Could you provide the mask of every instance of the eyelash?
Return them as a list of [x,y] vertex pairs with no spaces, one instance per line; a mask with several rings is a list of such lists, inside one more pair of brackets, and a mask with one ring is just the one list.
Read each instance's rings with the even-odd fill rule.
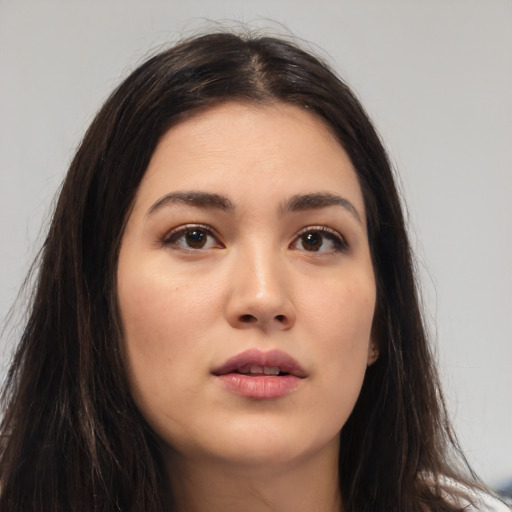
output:
[[[211,227],[201,224],[191,224],[187,225],[181,226],[173,230],[162,239],[162,244],[168,246],[173,246],[177,248],[181,245],[178,242],[181,238],[194,231],[203,232],[207,237],[211,237],[215,239],[219,247],[224,248],[223,244],[219,240],[219,236],[215,234]],[[196,248],[192,247],[187,247],[183,245],[181,248],[185,250],[194,251],[204,249],[203,247]]]
[[[224,248],[224,246],[219,240],[220,237],[209,226],[201,224],[189,224],[177,228],[166,234],[161,241],[164,246],[175,246],[172,248],[180,248],[191,252],[216,248]],[[309,250],[303,247],[301,250],[312,253],[327,252],[346,252],[349,248],[348,244],[343,236],[336,231],[325,226],[308,226],[300,231],[289,245],[292,247],[300,243],[302,237],[309,234],[319,233],[322,238],[321,243],[318,249],[324,246],[325,239],[328,239],[333,244],[333,248],[329,251]],[[216,243],[216,247],[194,247],[186,246],[185,243],[181,244],[178,242],[188,234],[195,231],[200,232],[207,237],[215,239]],[[208,242],[209,241],[205,241],[205,246]]]
[[[334,230],[325,226],[308,226],[299,232],[291,245],[295,244],[300,242],[301,237],[308,234],[320,233],[323,238],[326,238],[332,242],[333,246],[332,252],[346,252],[349,248],[348,244],[345,239],[341,234]],[[326,251],[309,251],[305,248],[304,251],[309,252],[328,252]],[[323,240],[320,246],[321,248],[325,242]]]

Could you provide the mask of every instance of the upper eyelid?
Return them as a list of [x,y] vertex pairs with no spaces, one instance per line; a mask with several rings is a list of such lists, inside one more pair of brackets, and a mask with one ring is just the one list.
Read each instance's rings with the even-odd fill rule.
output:
[[298,233],[301,233],[314,230],[323,231],[327,231],[332,232],[341,236],[341,234],[336,230],[325,225],[324,225],[318,224],[320,225],[308,225],[300,229]]
[[[350,245],[346,237],[342,233],[337,230],[332,228],[325,225],[310,225],[299,230],[293,239],[290,243],[290,247],[294,246],[299,240],[302,235],[312,232],[319,232],[323,236],[331,239],[332,243],[337,247],[337,251],[345,252],[350,250]],[[312,251],[311,254],[318,254],[324,251]]]
[[341,233],[337,230],[324,225],[310,225],[312,226],[307,226],[298,231],[295,236],[300,236],[305,233],[312,231],[321,231],[319,232],[330,234],[339,238],[346,243],[346,237]]
[[169,241],[170,238],[174,235],[181,234],[185,234],[189,230],[196,228],[197,229],[201,229],[205,231],[214,238],[221,243],[221,238],[219,233],[212,227],[208,225],[200,223],[188,223],[176,227],[168,231],[164,234],[162,238],[163,242]]
[[[179,234],[184,234],[189,230],[196,228],[204,230],[211,236],[213,236],[219,243],[223,243],[220,233],[210,225],[199,223],[188,223],[176,227],[165,233],[162,237],[162,241],[165,243],[169,241],[172,236]],[[318,231],[325,234],[331,235],[340,239],[343,244],[348,244],[346,237],[336,229],[323,225],[309,225],[303,227],[294,234],[292,242],[305,233],[312,231]]]

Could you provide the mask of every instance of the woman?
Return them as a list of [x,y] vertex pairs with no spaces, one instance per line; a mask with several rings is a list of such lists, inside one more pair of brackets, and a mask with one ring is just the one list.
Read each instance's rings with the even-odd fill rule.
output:
[[474,477],[460,469],[466,465],[447,420],[440,387],[424,331],[404,222],[388,159],[371,123],[350,90],[322,62],[287,42],[270,38],[246,38],[223,33],[194,38],[150,59],[123,82],[92,122],[66,177],[43,250],[32,310],[5,387],[0,470],[0,510],[84,510],[183,511],[216,510],[427,511],[462,510],[468,503],[483,509]]

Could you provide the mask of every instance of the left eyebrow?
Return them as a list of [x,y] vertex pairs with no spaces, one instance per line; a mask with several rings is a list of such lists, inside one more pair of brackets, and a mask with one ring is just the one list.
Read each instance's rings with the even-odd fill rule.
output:
[[360,224],[363,224],[362,219],[357,209],[349,200],[338,195],[327,192],[320,192],[322,193],[298,194],[293,196],[281,205],[281,210],[283,213],[301,211],[311,209],[318,209],[333,206],[340,206],[350,213]]

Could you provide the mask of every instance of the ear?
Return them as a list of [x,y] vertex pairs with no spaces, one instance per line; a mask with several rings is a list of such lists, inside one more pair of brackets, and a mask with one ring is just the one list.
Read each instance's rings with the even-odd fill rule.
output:
[[378,346],[374,339],[371,339],[369,345],[368,349],[367,366],[370,366],[378,359],[379,355],[379,351]]

